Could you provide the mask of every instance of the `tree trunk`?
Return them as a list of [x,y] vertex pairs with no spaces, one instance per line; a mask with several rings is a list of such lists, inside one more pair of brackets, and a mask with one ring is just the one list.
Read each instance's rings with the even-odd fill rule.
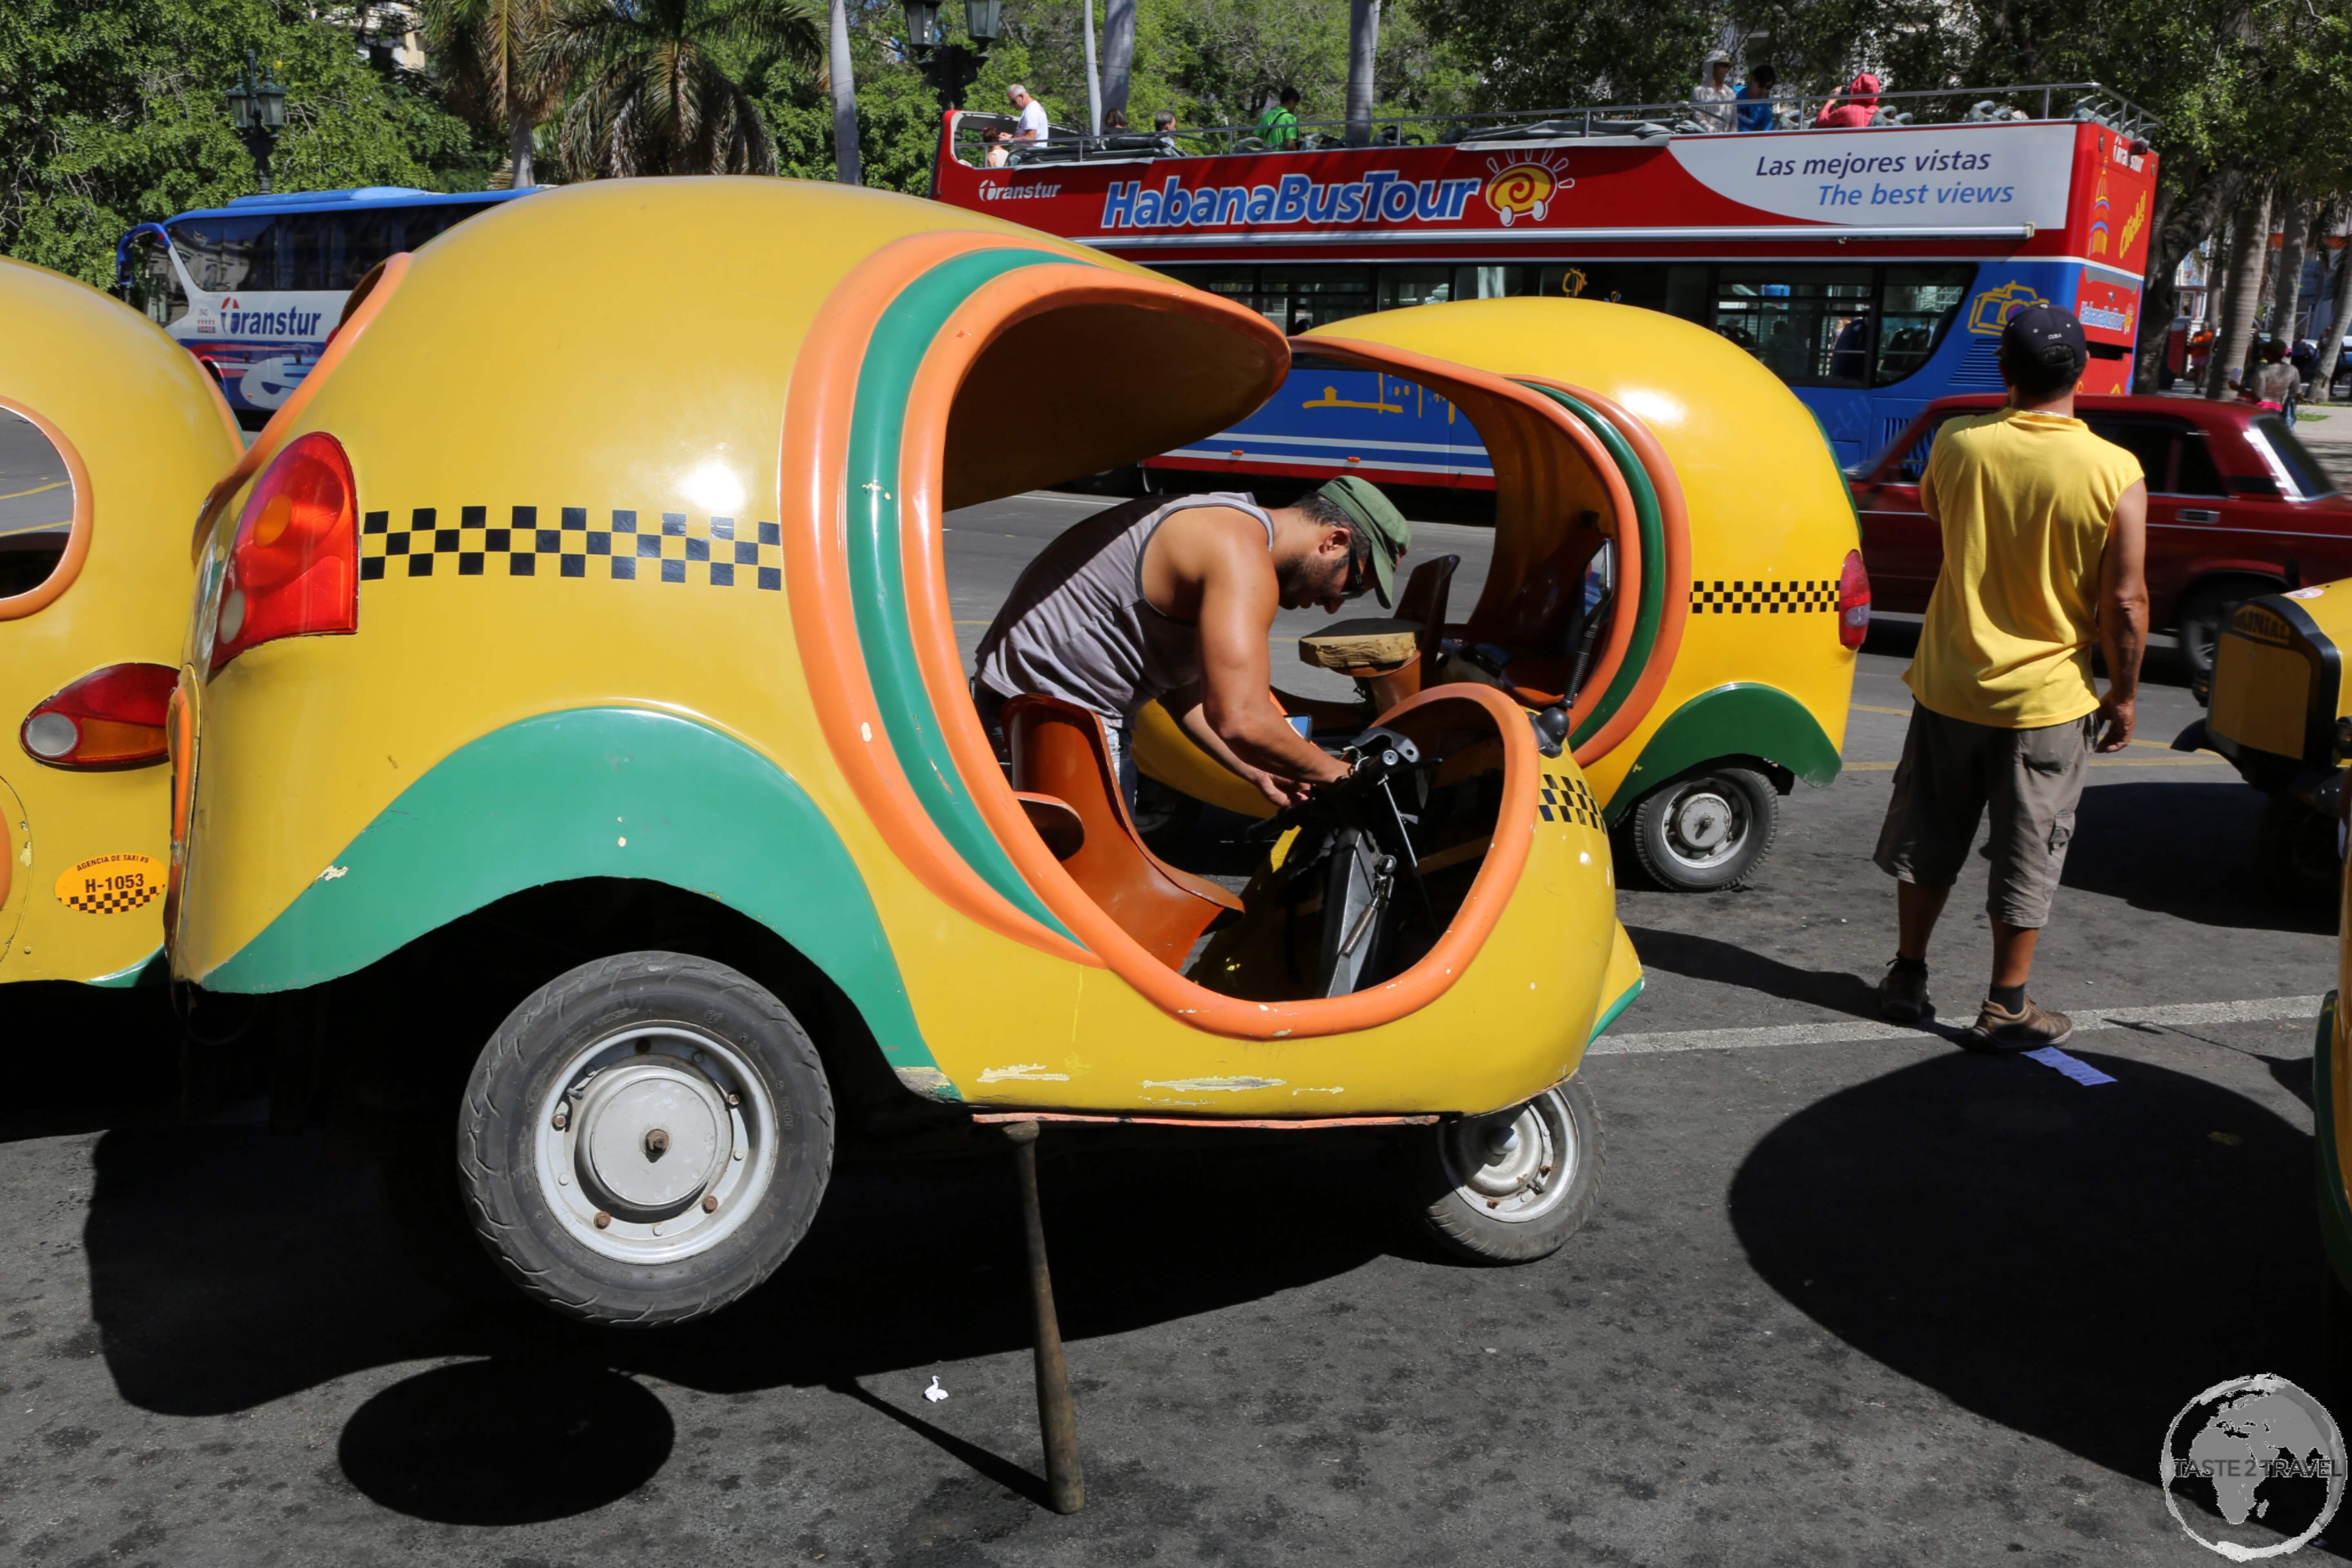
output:
[[862,185],[862,177],[853,67],[845,0],[831,0],[829,57],[836,175],[838,182],[849,185]]
[[1135,38],[1135,0],[1107,0],[1104,25],[1102,92],[1104,109],[1128,110]]
[[1351,0],[1349,65],[1346,93],[1347,141],[1349,145],[1363,146],[1370,142],[1372,108],[1374,98],[1374,71],[1380,21],[1380,0]]
[[2306,240],[2313,216],[2311,201],[2297,198],[2289,205],[2273,286],[2271,322],[2272,336],[2284,343],[2287,352],[2292,352],[2296,337],[2296,319],[2301,302],[2301,285]]
[[520,110],[509,110],[509,157],[512,168],[511,188],[517,190],[528,189],[534,184],[533,159],[533,126],[529,116]]
[[2347,241],[2347,247],[2338,252],[2337,277],[2332,318],[2320,345],[2315,380],[2318,396],[2325,401],[2330,395],[2342,342],[2352,326],[2352,241]]
[[2234,217],[2229,252],[2229,268],[2205,389],[2207,399],[2221,400],[2231,395],[2230,378],[2241,366],[2252,337],[2254,317],[2259,304],[2263,258],[2267,247],[2272,192],[2266,184],[2246,195]]
[[1093,0],[1083,0],[1083,55],[1087,83],[1090,134],[1100,135],[1102,129],[1103,104],[1100,77],[1097,68]]
[[2177,199],[2168,186],[2160,190],[2152,224],[2138,334],[2140,361],[2135,379],[2136,391],[2155,391],[2158,368],[2166,352],[2170,324],[2178,310],[2177,276],[2181,260],[2215,234],[2244,186],[2244,171],[2226,166],[2189,176]]

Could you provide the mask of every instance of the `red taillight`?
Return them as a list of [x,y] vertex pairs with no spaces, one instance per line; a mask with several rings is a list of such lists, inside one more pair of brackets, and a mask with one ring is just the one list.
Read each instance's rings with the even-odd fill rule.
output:
[[215,671],[252,647],[288,637],[351,633],[356,630],[358,534],[355,489],[348,459],[338,441],[322,432],[310,432],[291,441],[257,481],[242,511],[222,584],[210,668]]
[[1846,648],[1858,648],[1865,639],[1870,621],[1871,587],[1862,555],[1858,551],[1850,551],[1843,563],[1840,578],[1838,605],[1839,617],[1838,627],[1840,641]]
[[77,680],[32,710],[20,727],[20,743],[27,753],[40,762],[65,768],[104,769],[133,767],[163,761],[167,752],[166,708],[177,680],[177,672],[164,666],[125,664],[105,668]]

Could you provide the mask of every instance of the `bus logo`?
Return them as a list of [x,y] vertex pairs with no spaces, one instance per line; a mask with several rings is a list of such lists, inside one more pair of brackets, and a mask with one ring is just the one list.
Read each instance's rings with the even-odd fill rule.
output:
[[2019,310],[2033,306],[2046,306],[2049,302],[2026,284],[2013,281],[1979,294],[1971,301],[1968,330],[1973,333],[1997,335],[2002,331],[2008,320]]
[[1503,164],[1493,159],[1487,160],[1491,174],[1484,188],[1484,196],[1504,226],[1511,226],[1520,216],[1541,222],[1558,194],[1573,186],[1573,180],[1559,177],[1558,171],[1566,169],[1567,160],[1562,156],[1556,163],[1549,157]]

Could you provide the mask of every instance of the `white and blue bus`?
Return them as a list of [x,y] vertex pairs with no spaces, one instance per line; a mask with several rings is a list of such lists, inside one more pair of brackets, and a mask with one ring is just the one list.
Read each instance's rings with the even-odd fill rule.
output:
[[184,212],[161,224],[141,224],[121,237],[117,246],[117,291],[184,345],[212,372],[242,425],[258,429],[317,363],[350,289],[391,254],[415,250],[452,226],[530,191],[444,195],[400,186],[245,196],[220,207]]

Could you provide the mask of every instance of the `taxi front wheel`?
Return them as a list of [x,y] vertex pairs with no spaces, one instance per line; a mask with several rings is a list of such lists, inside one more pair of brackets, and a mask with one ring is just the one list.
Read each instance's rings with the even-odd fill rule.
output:
[[514,1285],[563,1314],[602,1323],[653,1327],[704,1316],[739,1299],[779,1267],[806,1232],[827,1184],[833,1154],[834,1107],[812,1040],[778,999],[742,973],[715,962],[671,952],[635,952],[578,967],[541,988],[509,1016],[474,1066],[460,1114],[459,1181],[473,1226]]
[[1603,1161],[1601,1124],[1591,1092],[1572,1078],[1520,1107],[1487,1117],[1465,1118],[1407,1137],[1396,1149],[1400,1198],[1425,1237],[1454,1258],[1482,1263],[1515,1263],[1537,1260],[1556,1251],[1586,1222],[1597,1203]]

